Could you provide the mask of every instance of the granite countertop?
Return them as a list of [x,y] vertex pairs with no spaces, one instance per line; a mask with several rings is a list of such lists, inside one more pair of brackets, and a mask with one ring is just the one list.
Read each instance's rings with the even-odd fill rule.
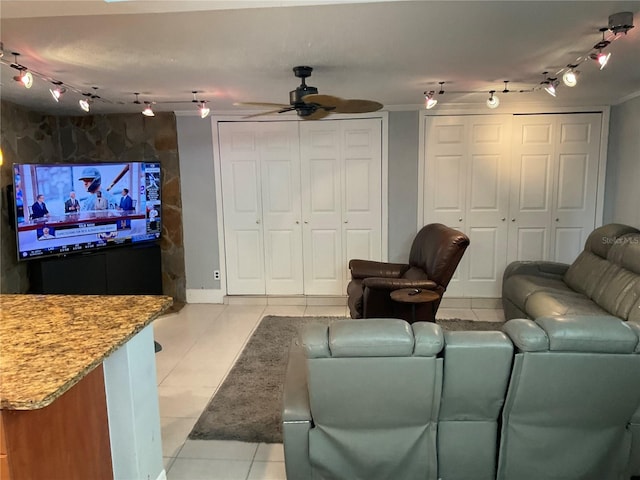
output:
[[0,409],[28,410],[44,408],[78,382],[106,358],[171,306],[172,297],[144,295],[0,295]]

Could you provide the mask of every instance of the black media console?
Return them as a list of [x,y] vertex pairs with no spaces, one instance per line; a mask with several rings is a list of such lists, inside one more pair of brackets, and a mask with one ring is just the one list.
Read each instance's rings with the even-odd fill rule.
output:
[[33,261],[29,262],[30,293],[57,294],[145,294],[162,295],[161,251],[159,244],[142,244],[133,246],[124,246],[86,254],[79,254]]

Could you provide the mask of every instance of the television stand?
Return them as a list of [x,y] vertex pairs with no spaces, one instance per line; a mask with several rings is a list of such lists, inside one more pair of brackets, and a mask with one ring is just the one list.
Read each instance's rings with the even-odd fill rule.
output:
[[151,244],[129,245],[111,248],[91,253],[73,255],[30,261],[28,266],[30,283],[30,293],[53,294],[94,294],[98,295],[139,294],[162,295],[161,253],[159,243]]

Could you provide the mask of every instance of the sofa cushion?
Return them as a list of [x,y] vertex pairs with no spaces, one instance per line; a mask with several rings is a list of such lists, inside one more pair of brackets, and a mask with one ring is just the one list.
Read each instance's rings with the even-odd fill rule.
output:
[[525,311],[528,297],[534,293],[541,291],[554,291],[558,290],[570,293],[573,291],[562,281],[557,279],[531,275],[516,275],[509,278],[504,287],[504,295],[521,310]]
[[594,293],[600,284],[600,280],[602,277],[612,265],[608,260],[585,250],[576,259],[567,271],[563,279],[570,288],[591,298]]
[[526,310],[528,315],[532,318],[536,318],[546,316],[556,316],[577,314],[588,315],[605,315],[609,313],[585,296],[577,293],[558,290],[559,291],[541,291],[533,294],[527,299]]
[[638,337],[635,331],[618,318],[610,315],[605,316],[573,317],[569,316],[555,317],[542,317],[536,319],[536,323],[544,329],[549,339],[549,351],[575,352],[616,353],[634,353],[638,343]]

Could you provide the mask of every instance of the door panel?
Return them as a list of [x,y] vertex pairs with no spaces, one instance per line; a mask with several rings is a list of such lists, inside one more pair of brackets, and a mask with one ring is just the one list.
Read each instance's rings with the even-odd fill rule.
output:
[[258,135],[253,126],[243,123],[222,123],[218,124],[220,144],[224,225],[225,248],[227,267],[227,290],[229,294],[265,294],[263,231],[261,221],[262,217],[260,157],[258,149]]
[[265,294],[303,294],[302,236],[301,219],[299,141],[297,122],[256,122],[261,136],[260,160],[262,172],[262,195],[265,254]]
[[500,295],[501,273],[506,266],[507,227],[509,180],[509,162],[511,127],[511,117],[503,115],[491,116],[428,117],[425,127],[425,141],[424,224],[438,222],[459,229],[468,235],[471,242],[447,289],[448,296],[459,296],[496,297]]

